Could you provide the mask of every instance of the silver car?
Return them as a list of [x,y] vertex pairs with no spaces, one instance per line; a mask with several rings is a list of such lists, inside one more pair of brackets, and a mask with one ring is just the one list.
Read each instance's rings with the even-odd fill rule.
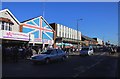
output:
[[38,55],[36,55],[31,57],[31,61],[34,63],[43,62],[48,63],[54,60],[60,59],[65,60],[67,57],[68,59],[68,54],[63,51],[59,49],[50,49],[48,50],[47,50]]
[[93,48],[91,47],[82,47],[82,49],[80,51],[80,55],[93,55],[94,53]]

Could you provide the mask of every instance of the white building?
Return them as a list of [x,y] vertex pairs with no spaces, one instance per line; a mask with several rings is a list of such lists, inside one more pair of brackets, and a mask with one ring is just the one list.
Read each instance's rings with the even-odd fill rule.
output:
[[23,42],[21,44],[26,42],[26,44],[29,40],[29,35],[25,33],[21,33],[20,30],[20,23],[15,17],[8,9],[3,9],[5,10],[1,10],[0,13],[0,40],[2,40],[0,43],[1,46],[5,45],[3,46],[17,45],[21,43],[19,42]]
[[[81,41],[81,32],[76,30],[72,28],[70,28],[61,24],[53,23],[51,24],[50,24],[55,31],[57,33],[53,34],[56,35],[54,37],[56,41],[56,43],[59,43],[59,45],[64,45],[62,47],[66,45],[67,46],[65,47],[70,46],[72,47],[74,44],[75,48],[78,44],[79,43],[80,45]],[[77,32],[78,32],[78,33],[77,34]]]
[[77,30],[70,28],[66,26],[60,25],[62,24],[57,24],[57,37],[62,37],[66,38],[75,39],[81,40],[81,33],[82,32],[78,31],[78,38],[77,35]]
[[103,40],[102,40],[98,38],[92,38],[95,39],[97,42],[97,44],[102,45],[103,45]]
[[0,13],[0,30],[6,30],[10,31],[19,32],[19,27],[20,23],[15,17],[8,9],[3,9],[5,10],[1,10]]

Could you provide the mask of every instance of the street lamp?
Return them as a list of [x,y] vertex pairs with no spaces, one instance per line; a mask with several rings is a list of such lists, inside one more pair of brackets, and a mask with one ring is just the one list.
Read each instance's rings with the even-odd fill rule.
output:
[[78,43],[77,48],[79,52],[79,39],[78,36],[79,38],[78,34],[78,30],[79,32],[78,27],[78,21],[83,20],[84,19],[77,19],[77,45]]

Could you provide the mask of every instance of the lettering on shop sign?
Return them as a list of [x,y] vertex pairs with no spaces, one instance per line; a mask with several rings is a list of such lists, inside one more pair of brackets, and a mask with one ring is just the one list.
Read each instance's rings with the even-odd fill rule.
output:
[[28,34],[18,33],[20,32],[16,33],[18,32],[13,32],[5,31],[4,33],[3,31],[3,36],[2,37],[6,39],[10,39],[19,40],[23,40],[28,41],[29,39],[29,35]]
[[20,36],[28,37],[29,36],[24,34],[18,33],[7,32],[6,34],[7,36],[11,36],[12,38],[13,35]]
[[42,39],[37,38],[33,41],[38,42],[42,42]]
[[13,34],[11,32],[7,32],[6,34],[7,36],[11,36],[11,38]]

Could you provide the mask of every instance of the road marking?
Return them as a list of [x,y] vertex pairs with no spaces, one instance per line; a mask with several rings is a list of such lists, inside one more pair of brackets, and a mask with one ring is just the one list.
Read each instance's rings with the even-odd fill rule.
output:
[[98,64],[105,59],[100,59],[99,61],[92,65],[88,67],[88,69],[92,68]]
[[101,53],[100,51],[99,53],[95,53],[95,55],[105,55],[107,53],[105,52]]
[[92,68],[99,64],[100,62],[104,60],[105,59],[100,59],[99,61],[95,63],[90,66],[85,67],[83,66],[78,67],[73,70],[76,70],[80,72],[78,74],[77,72],[74,76],[73,74],[73,77],[79,77],[80,74],[83,73]]
[[106,52],[103,53],[99,55],[105,55]]

